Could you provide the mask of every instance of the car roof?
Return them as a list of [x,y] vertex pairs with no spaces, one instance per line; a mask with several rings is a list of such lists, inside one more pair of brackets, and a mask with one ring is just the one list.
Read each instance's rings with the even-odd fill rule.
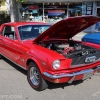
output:
[[28,25],[50,25],[52,24],[41,22],[7,22],[9,23],[4,23],[4,25],[19,26]]

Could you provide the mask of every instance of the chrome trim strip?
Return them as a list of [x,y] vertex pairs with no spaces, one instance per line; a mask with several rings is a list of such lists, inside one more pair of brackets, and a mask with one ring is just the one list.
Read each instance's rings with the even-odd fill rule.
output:
[[99,69],[100,69],[100,65],[98,66],[93,70],[94,69],[89,69],[78,72],[77,72],[70,74],[63,73],[61,74],[54,74],[54,75],[47,73],[49,72],[44,72],[43,74],[47,77],[51,78],[52,79],[62,78],[67,77],[71,77],[83,74],[93,72]]
[[2,54],[0,54],[1,55],[3,56],[15,64],[25,70],[26,70],[26,68],[22,66],[21,66],[18,64],[14,62]]

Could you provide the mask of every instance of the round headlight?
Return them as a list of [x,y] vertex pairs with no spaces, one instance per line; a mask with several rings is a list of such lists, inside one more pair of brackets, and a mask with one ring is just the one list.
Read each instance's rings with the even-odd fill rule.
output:
[[56,69],[60,68],[60,60],[55,60],[53,63],[53,68]]

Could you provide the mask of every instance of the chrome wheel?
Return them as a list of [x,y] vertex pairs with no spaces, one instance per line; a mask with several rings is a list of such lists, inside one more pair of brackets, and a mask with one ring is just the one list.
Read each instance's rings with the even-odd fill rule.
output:
[[32,88],[38,91],[41,91],[47,88],[48,86],[48,85],[44,79],[43,79],[40,71],[39,68],[36,63],[32,62],[30,62],[28,66],[29,66],[27,73],[27,78],[29,83]]
[[39,84],[39,72],[38,71],[35,67],[31,67],[30,70],[30,79],[32,83],[34,86],[38,86]]

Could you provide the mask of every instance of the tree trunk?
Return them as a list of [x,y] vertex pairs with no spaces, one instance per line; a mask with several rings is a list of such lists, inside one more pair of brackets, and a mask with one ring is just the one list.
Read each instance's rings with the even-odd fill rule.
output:
[[18,2],[15,1],[17,0],[9,0],[10,6],[10,14],[11,22],[19,22],[20,20],[19,11]]

